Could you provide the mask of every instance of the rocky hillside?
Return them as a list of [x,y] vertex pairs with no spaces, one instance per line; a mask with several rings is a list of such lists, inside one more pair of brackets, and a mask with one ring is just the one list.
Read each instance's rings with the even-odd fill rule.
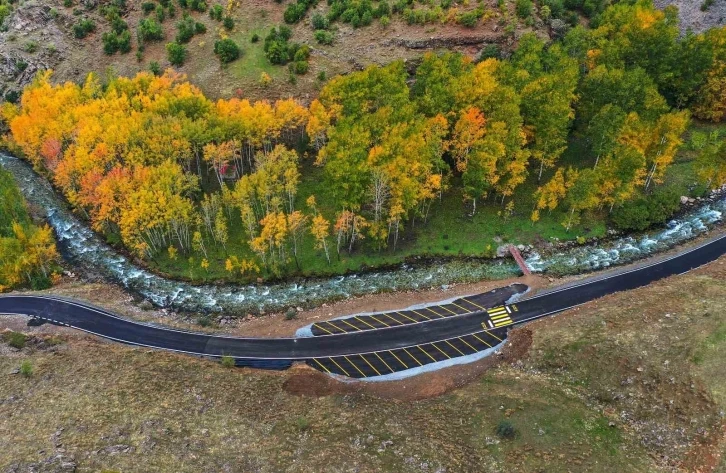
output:
[[726,0],[654,0],[655,5],[659,8],[664,8],[669,5],[674,5],[678,7],[681,24],[681,30],[684,32],[691,30],[695,32],[702,32],[710,28],[726,25]]

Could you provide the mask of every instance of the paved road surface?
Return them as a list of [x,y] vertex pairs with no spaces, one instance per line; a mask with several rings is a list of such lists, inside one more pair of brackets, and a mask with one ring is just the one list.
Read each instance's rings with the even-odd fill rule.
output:
[[321,370],[358,378],[386,374],[466,355],[489,348],[505,338],[507,327],[556,313],[614,292],[636,288],[665,277],[682,273],[714,260],[726,253],[726,234],[660,261],[608,276],[585,279],[581,283],[545,293],[512,305],[498,307],[430,321],[375,330],[301,338],[281,338],[271,339],[228,337],[190,332],[149,325],[124,319],[104,310],[82,302],[55,297],[11,295],[0,297],[0,313],[25,315],[72,327],[116,341],[198,355],[218,357],[225,355],[234,357],[239,365],[276,369],[288,368],[294,361],[305,361]]

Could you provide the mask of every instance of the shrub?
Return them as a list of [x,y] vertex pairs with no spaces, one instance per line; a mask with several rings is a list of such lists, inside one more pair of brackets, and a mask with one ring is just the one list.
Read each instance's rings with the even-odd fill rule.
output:
[[286,9],[283,16],[285,22],[289,24],[293,24],[299,22],[304,16],[306,12],[306,9],[304,5],[299,3],[290,3]]
[[326,80],[326,72],[324,71],[320,71],[317,76],[318,81],[323,82]]
[[515,438],[517,434],[517,432],[514,426],[510,421],[506,420],[501,420],[497,426],[495,431],[497,436],[503,439],[511,440]]
[[156,4],[153,2],[145,2],[141,4],[141,5],[142,12],[146,15],[147,15],[156,9]]
[[379,21],[380,21],[381,27],[382,25],[385,29],[390,23],[390,19],[389,16],[385,15],[381,17]]
[[655,224],[664,223],[678,211],[680,207],[679,195],[674,191],[670,190],[656,191],[653,195],[640,197],[625,203],[614,210],[611,216],[611,220],[618,229],[629,231],[642,231]]
[[161,24],[162,21],[163,23],[166,18],[166,14],[164,9],[161,5],[157,5],[155,14],[157,19]]
[[24,348],[28,338],[25,334],[18,332],[11,331],[13,332],[5,332],[2,337],[5,342],[10,346],[17,349],[21,349]]
[[288,320],[293,320],[297,318],[297,310],[293,307],[289,307],[291,308],[288,308],[285,314],[285,319]]
[[183,45],[176,42],[171,42],[166,45],[167,56],[170,63],[175,66],[182,66],[186,58],[187,52]]
[[456,22],[466,27],[473,28],[477,24],[479,19],[479,15],[474,11],[458,14],[456,18]]
[[324,16],[318,13],[316,13],[312,18],[311,22],[314,30],[324,30],[328,29],[330,25],[330,21]]
[[214,47],[214,52],[219,58],[222,63],[226,64],[238,59],[241,53],[239,46],[232,40],[228,38],[216,41]]
[[71,0],[64,0],[63,3],[64,7],[69,8],[73,6],[73,1]]
[[31,362],[27,360],[26,360],[21,363],[19,371],[22,376],[29,377],[33,374],[33,368]]
[[334,37],[332,32],[324,30],[316,30],[314,33],[314,37],[316,41],[320,44],[327,45],[332,45],[334,41]]
[[188,0],[187,3],[192,10],[200,12],[205,12],[207,9],[207,5],[205,1],[203,0]]
[[303,75],[307,73],[309,68],[309,63],[304,60],[299,61],[295,61],[289,64],[289,68],[292,73],[299,75]]
[[714,2],[714,0],[704,0],[700,7],[700,10],[705,12],[706,11],[707,11]]
[[95,22],[89,19],[83,19],[76,23],[73,27],[74,36],[79,39],[82,39],[92,32],[94,32],[96,28]]
[[37,41],[33,40],[30,40],[26,42],[24,46],[24,50],[29,53],[35,53],[38,49],[39,46]]
[[160,24],[156,19],[152,18],[145,18],[140,21],[137,34],[138,34],[140,41],[161,40],[163,39],[163,31]]
[[516,12],[517,16],[523,19],[528,18],[531,16],[533,8],[532,0],[516,0]]
[[235,366],[235,360],[233,357],[224,355],[226,356],[221,356],[221,361],[220,361],[223,367],[228,368],[234,368]]
[[492,58],[501,59],[501,50],[498,44],[487,44],[482,50],[480,54],[480,59],[481,61]]
[[310,427],[310,423],[308,419],[304,417],[298,417],[296,420],[296,424],[297,428],[301,431],[305,431],[309,429]]
[[254,33],[251,38],[251,42],[253,43],[257,43],[259,40],[259,35],[256,33]]
[[116,42],[119,51],[123,54],[130,52],[131,48],[131,35],[130,31],[126,30],[117,35]]
[[223,21],[223,25],[226,30],[230,31],[234,28],[235,24],[235,23],[232,17],[229,16],[225,16]]
[[194,30],[195,34],[202,34],[206,33],[207,30],[205,25],[204,24],[200,22],[196,22],[194,26]]
[[222,6],[217,4],[218,5],[213,5],[210,9],[209,13],[211,18],[217,21],[222,21],[223,13],[223,8]]
[[189,16],[186,13],[183,19],[177,23],[177,29],[178,31],[175,40],[178,43],[187,43],[191,40],[195,33],[195,23],[193,19]]

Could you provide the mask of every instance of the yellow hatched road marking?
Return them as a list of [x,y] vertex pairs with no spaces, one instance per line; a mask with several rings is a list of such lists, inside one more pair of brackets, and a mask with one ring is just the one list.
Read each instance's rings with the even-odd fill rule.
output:
[[351,365],[355,367],[355,368],[363,377],[367,377],[360,369],[356,364],[352,363],[352,362],[345,354],[344,357]]
[[394,318],[387,314],[383,314],[385,315],[389,318],[395,322],[400,325],[404,325],[404,323]]
[[419,345],[417,347],[425,354],[430,358],[432,359],[432,361],[436,362],[436,359],[434,358]]
[[313,325],[328,333],[332,335],[332,332],[331,332],[320,325],[321,324],[316,323]]
[[509,318],[509,316],[508,314],[504,314],[502,315],[498,315],[489,317],[492,319],[490,320],[507,319]]
[[494,324],[496,328],[503,326],[505,326],[513,323],[512,322],[511,320],[507,320],[505,321],[495,322]]
[[492,309],[487,312],[491,315],[497,315],[508,314],[508,312],[506,310],[502,309]]
[[455,306],[460,308],[466,312],[464,313],[471,313],[472,311],[465,308],[453,302],[451,304]]
[[475,338],[487,346],[491,348],[492,346],[482,339],[477,336],[476,334],[472,334]]
[[340,365],[331,357],[328,358],[347,376],[350,377],[352,376]]
[[398,312],[396,311],[395,313],[400,315],[410,320],[414,323],[418,323],[419,322],[406,315],[400,312]]
[[340,320],[353,328],[357,331],[361,331],[363,330],[351,324],[344,319],[342,319]]
[[423,366],[422,363],[409,352],[407,352],[409,351],[405,348],[402,349],[412,358],[421,366]]
[[501,342],[503,340],[501,339],[492,333],[488,330],[485,330],[486,333]]
[[337,330],[343,333],[346,333],[346,330],[344,330],[334,324],[330,321],[326,321],[329,325],[333,327]]
[[462,300],[475,306],[483,310],[487,310],[485,308],[465,298],[462,298]]
[[474,352],[478,352],[479,351],[470,344],[463,339],[463,337],[461,337],[457,338],[471,348]]
[[366,359],[363,355],[359,355],[380,377],[381,373]]
[[431,343],[432,347],[433,346],[439,351],[443,354],[449,359],[451,358],[451,357],[437,346],[436,347],[435,343]]
[[445,318],[445,316],[438,313],[432,309],[428,307],[424,307],[423,309],[425,309],[437,316],[441,318]]
[[317,359],[313,358],[314,361],[328,373],[330,373],[330,370],[321,363]]
[[372,325],[366,322],[362,319],[357,316],[355,316],[356,319],[368,326],[372,329],[376,329]]
[[419,315],[427,320],[431,320],[431,319],[423,314],[422,314],[415,310],[410,310],[414,313],[418,315]]
[[375,317],[376,316],[371,315],[370,317],[383,325],[387,326],[385,327],[390,327],[390,325],[389,325]]
[[440,307],[454,315],[458,315],[458,314],[448,309],[442,305],[441,305],[437,307]]
[[379,359],[388,369],[389,371],[394,372],[394,371],[382,358],[378,353],[379,352],[374,352],[374,353]]
[[407,369],[408,369],[408,366],[394,353],[390,350],[387,351],[392,355]]
[[463,356],[465,355],[464,353],[447,340],[445,340],[446,343],[453,348]]

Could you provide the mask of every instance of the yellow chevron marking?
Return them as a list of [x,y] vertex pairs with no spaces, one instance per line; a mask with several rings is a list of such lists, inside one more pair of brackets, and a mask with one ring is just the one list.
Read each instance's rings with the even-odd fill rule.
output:
[[397,323],[399,325],[405,325],[404,323],[394,318],[387,314],[383,314],[385,315],[390,319]]
[[332,332],[331,332],[323,327],[321,327],[323,326],[315,322],[314,326],[326,332],[327,333],[332,335]]
[[375,320],[383,325],[387,326],[385,327],[389,327],[391,326],[381,320],[372,315],[370,317],[374,320]]
[[367,377],[360,369],[357,365],[352,362],[348,357],[344,355],[344,357],[351,365],[355,367],[355,368],[363,377]]
[[343,333],[347,333],[347,331],[341,328],[334,324],[330,321],[326,321],[329,325],[333,327],[337,330]]
[[479,351],[470,344],[463,339],[463,337],[461,337],[457,338],[471,348],[474,352],[478,352]]
[[366,359],[363,355],[359,355],[380,377],[381,373]]
[[346,376],[351,377],[351,375],[340,365],[331,357],[329,358]]
[[364,320],[358,317],[359,316],[354,316],[354,318],[355,318],[372,329],[375,329],[375,327],[368,323]]
[[430,317],[428,317],[415,310],[410,310],[414,313],[422,317],[427,320],[431,320]]
[[451,304],[465,311],[465,313],[471,313],[472,311],[461,306],[453,302]]
[[464,353],[447,340],[445,340],[446,343],[453,348],[463,356],[464,356]]
[[345,323],[356,330],[357,331],[361,331],[363,330],[355,326],[348,322],[347,321],[346,319],[339,319],[344,323]]
[[486,333],[496,339],[501,342],[503,340],[492,333],[489,330],[485,330]]
[[465,298],[462,298],[462,300],[475,306],[479,308],[479,309],[486,310],[485,308]]
[[379,360],[387,367],[389,371],[394,372],[394,371],[377,352],[373,353],[378,357]]
[[482,339],[477,336],[476,334],[472,334],[474,337],[487,346],[491,348],[492,346]]
[[400,315],[408,319],[414,323],[418,323],[419,322],[405,314],[396,311],[395,313]]
[[437,346],[436,347],[435,343],[431,343],[432,347],[433,346],[439,351],[443,354],[449,359],[451,358],[447,353],[442,350]]
[[396,358],[399,362],[400,363],[407,369],[408,369],[408,366],[394,353],[390,350],[388,350],[389,353]]
[[330,373],[330,370],[321,363],[317,359],[313,359],[316,363],[328,373]]
[[448,309],[442,305],[441,305],[437,307],[440,307],[450,313],[454,315],[458,315],[458,314],[454,312],[449,309]]
[[425,354],[430,358],[431,358],[433,362],[436,362],[436,359],[434,358],[419,345],[417,346],[419,349],[419,350],[423,352]]
[[421,366],[423,366],[423,364],[409,352],[408,351],[406,348],[401,348],[412,358]]

